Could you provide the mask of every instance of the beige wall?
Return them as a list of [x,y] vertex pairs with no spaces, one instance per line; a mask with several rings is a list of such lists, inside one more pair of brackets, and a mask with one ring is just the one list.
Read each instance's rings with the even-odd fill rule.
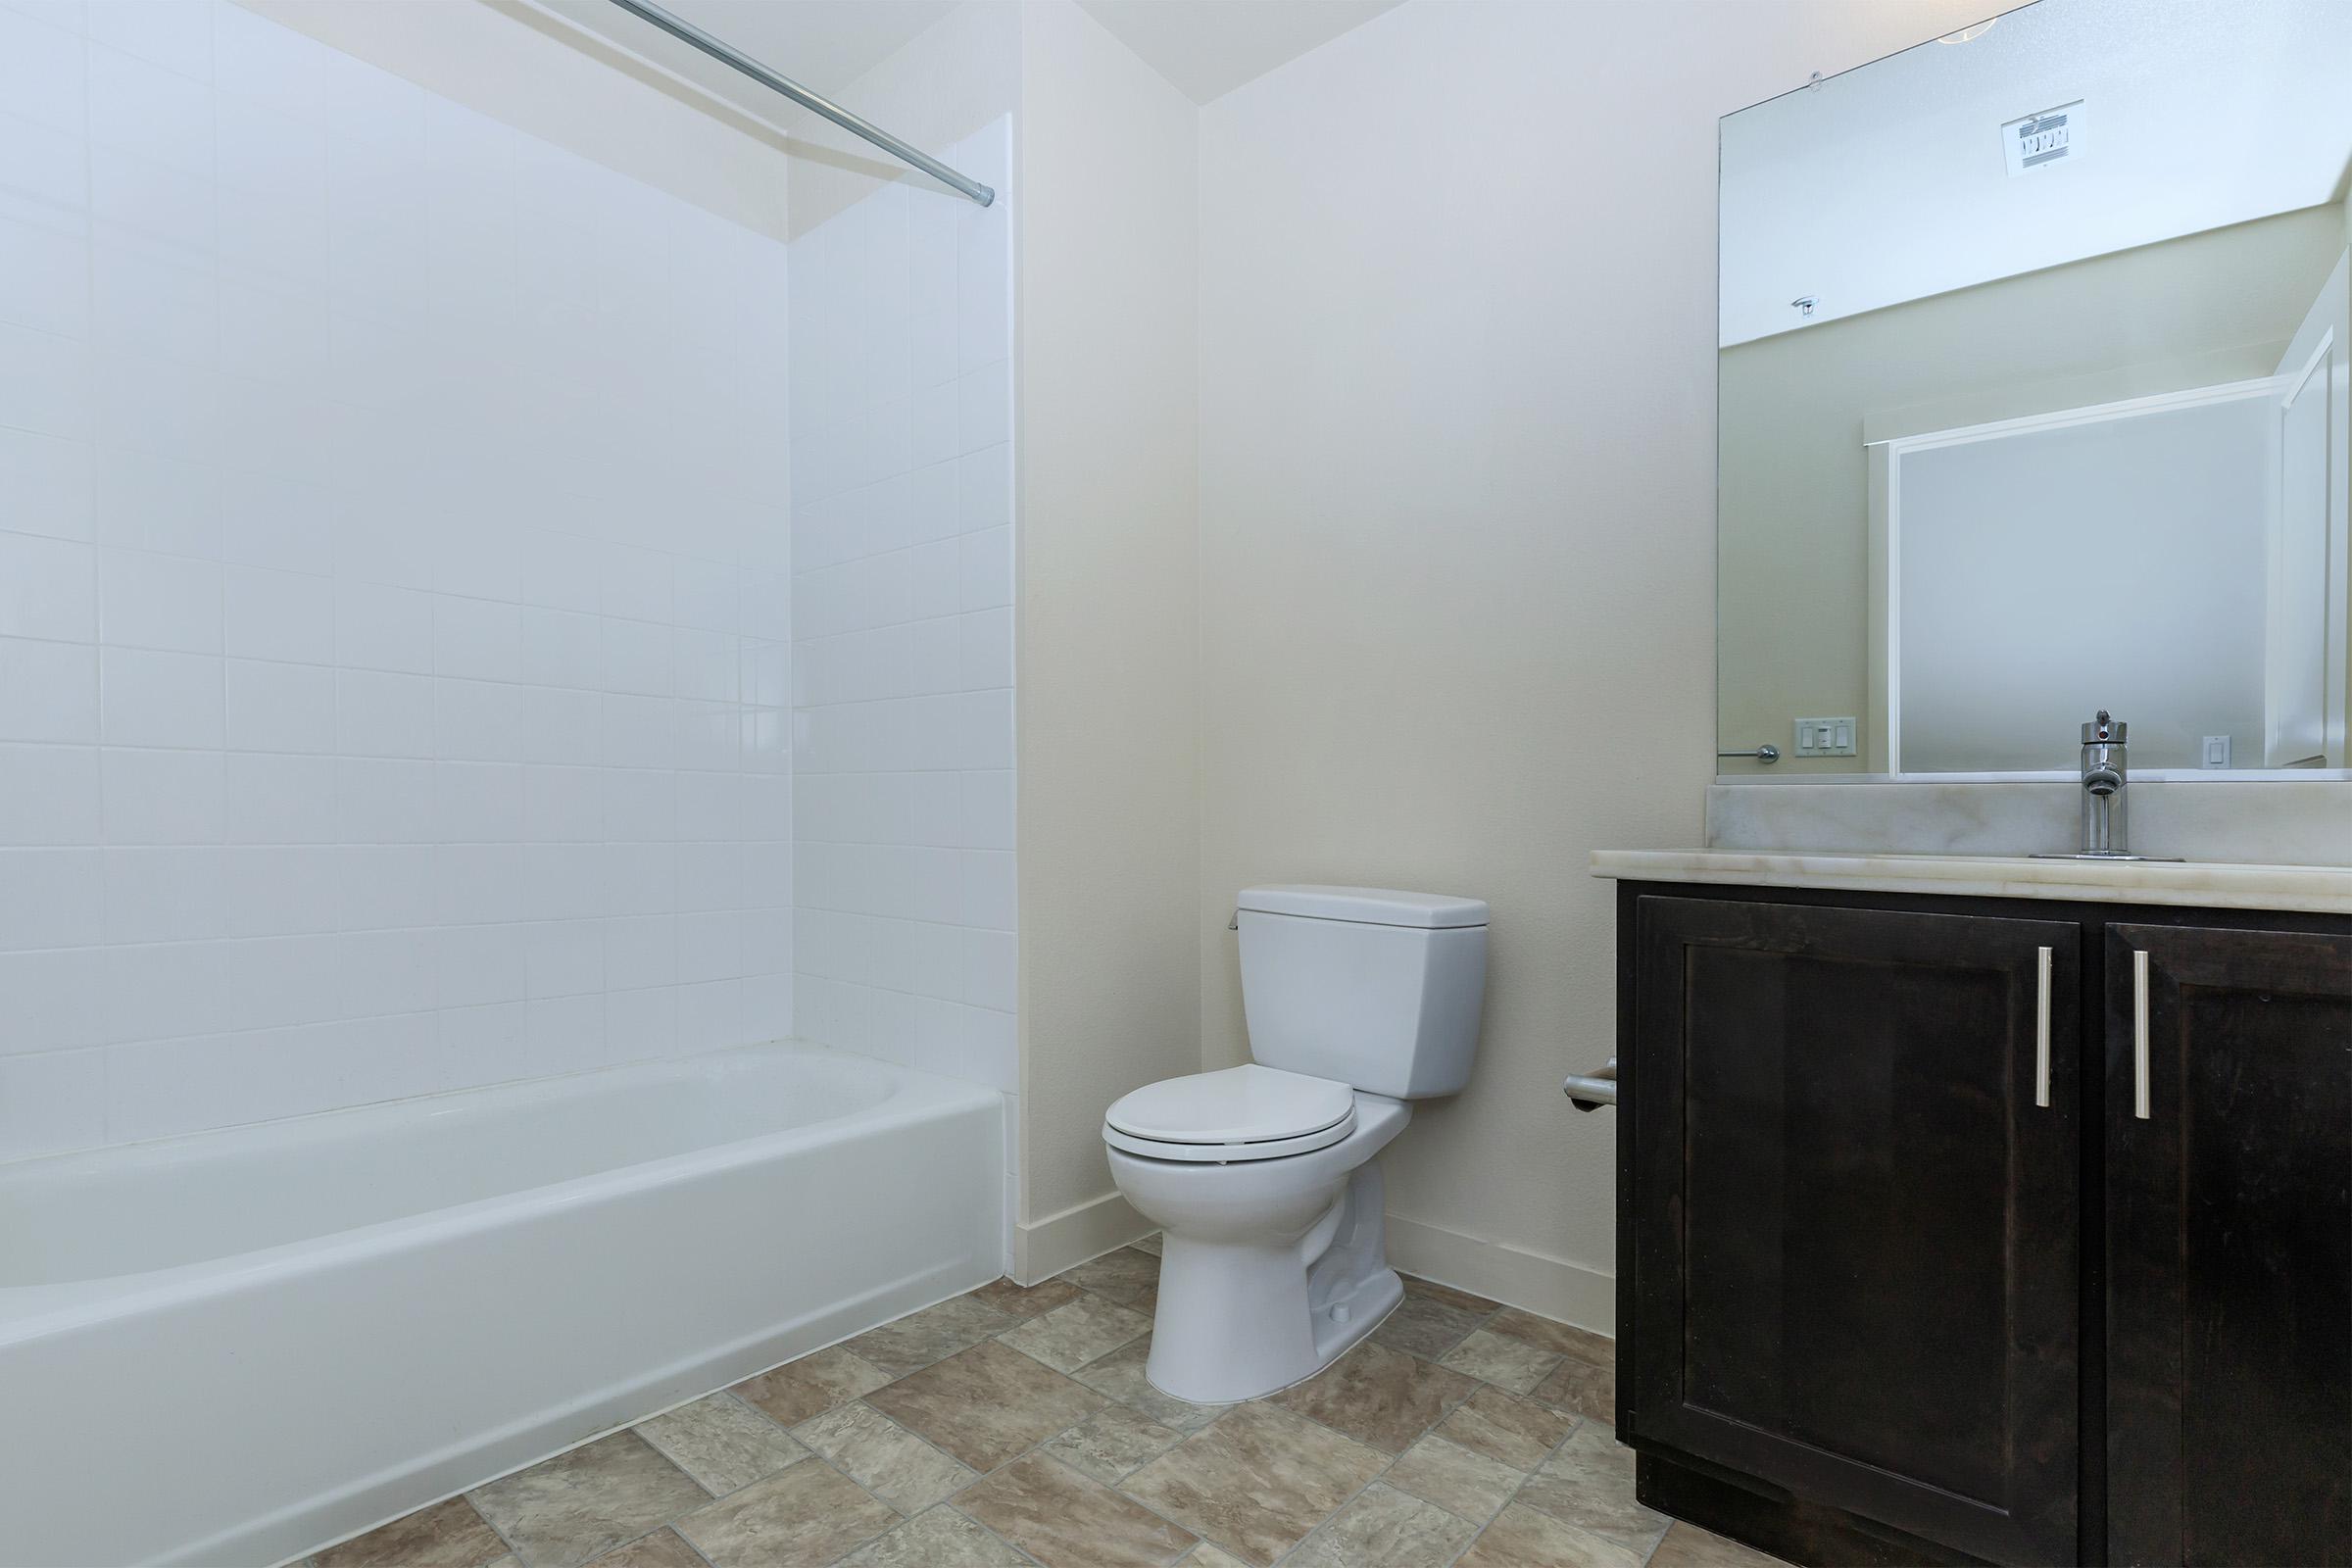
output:
[[1034,1279],[1130,1238],[1134,1219],[1113,1197],[1100,1134],[1102,1111],[1124,1091],[1199,1068],[1198,949],[1191,916],[1199,853],[1197,600],[1198,113],[1193,106],[1069,0],[1035,0],[1024,8],[1019,246],[1019,800],[1025,1220],[1016,1236],[1016,1272]]
[[1829,0],[1664,5],[1527,5],[1414,0],[1209,106],[1201,115],[1201,570],[1202,852],[1197,919],[1205,1064],[1237,1062],[1246,1049],[1228,912],[1240,885],[1294,880],[1382,883],[1485,897],[1494,911],[1487,1018],[1477,1075],[1461,1097],[1423,1105],[1387,1158],[1393,1248],[1399,1261],[1592,1325],[1612,1321],[1614,1116],[1570,1111],[1559,1077],[1610,1055],[1614,1025],[1612,892],[1585,874],[1591,849],[1698,843],[1712,750],[1716,117],[1752,101],[1962,24],[1980,1],[1895,6]]
[[[1727,749],[1771,742],[1790,750],[1795,716],[1855,714],[1863,725],[1854,759],[1783,759],[1769,773],[1862,772],[1873,768],[1868,673],[1868,507],[1864,438],[1879,439],[2270,374],[2343,244],[2341,213],[2332,204],[2179,239],[1805,328],[1724,350],[1721,356],[1722,473],[1719,732]],[[1725,773],[1765,771],[1758,763],[1726,760]]]
[[239,0],[246,8],[483,114],[755,230],[782,238],[786,232],[786,158],[782,136],[603,42],[516,0]]

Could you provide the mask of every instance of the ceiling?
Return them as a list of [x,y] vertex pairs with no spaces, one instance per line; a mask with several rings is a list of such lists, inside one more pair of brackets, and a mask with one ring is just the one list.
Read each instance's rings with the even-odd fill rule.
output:
[[[1965,42],[1927,44],[1731,116],[1722,122],[1721,342],[1730,345],[1943,292],[2327,202],[2340,195],[2352,150],[2352,95],[2343,87],[2352,54],[2352,5],[2340,0],[2270,0],[2230,6],[2200,0],[2042,0],[2005,15]],[[2077,101],[2078,157],[2035,173],[2013,177],[2003,161],[2003,124]],[[1802,297],[1818,302],[1808,318],[1789,303]]]
[[[1402,0],[1078,0],[1091,17],[1197,104],[1205,104],[1400,4]],[[837,94],[955,10],[959,0],[661,0],[665,8],[752,58],[822,94]],[[651,61],[773,125],[795,128],[805,114],[603,0],[520,0]]]
[[1402,0],[1079,0],[1082,8],[1198,105],[1204,105],[1399,5]]
[[[824,95],[835,95],[955,10],[959,0],[660,0],[663,8],[765,66]],[[532,8],[557,16],[585,32],[609,39],[772,125],[792,129],[808,119],[807,112],[603,0],[525,0]]]

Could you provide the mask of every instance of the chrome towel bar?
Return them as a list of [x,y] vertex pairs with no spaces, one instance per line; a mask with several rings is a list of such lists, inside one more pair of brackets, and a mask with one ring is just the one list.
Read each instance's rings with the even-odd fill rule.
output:
[[1782,754],[1776,745],[1766,744],[1750,750],[1718,751],[1715,755],[1720,759],[1734,758],[1740,759],[1752,759],[1764,764],[1772,764],[1779,760]]

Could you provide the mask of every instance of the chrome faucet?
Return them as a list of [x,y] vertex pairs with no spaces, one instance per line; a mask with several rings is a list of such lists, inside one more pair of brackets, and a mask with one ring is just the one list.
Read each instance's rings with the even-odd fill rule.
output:
[[2127,788],[2129,782],[2126,740],[2128,726],[2101,709],[2093,720],[2081,725],[2081,848],[2073,853],[2032,852],[2033,858],[2131,860],[2178,860],[2178,857],[2150,857],[2131,853],[2128,842]]
[[2081,777],[2083,794],[2081,804],[2081,856],[2131,858],[2128,844],[2128,806],[2127,725],[2101,709],[2093,721],[2082,724]]

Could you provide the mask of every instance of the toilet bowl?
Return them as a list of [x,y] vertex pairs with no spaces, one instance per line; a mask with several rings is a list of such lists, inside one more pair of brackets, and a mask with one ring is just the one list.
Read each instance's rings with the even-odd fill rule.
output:
[[1237,912],[1253,1063],[1153,1083],[1123,1098],[1107,1110],[1102,1131],[1113,1179],[1131,1205],[1163,1232],[1160,1283],[1147,1377],[1160,1391],[1198,1404],[1255,1398],[1312,1376],[1369,1334],[1402,1298],[1401,1282],[1387,1261],[1380,1152],[1407,1126],[1411,1100],[1455,1092],[1468,1078],[1483,997],[1486,906],[1475,901],[1354,888],[1280,887],[1248,889]]

